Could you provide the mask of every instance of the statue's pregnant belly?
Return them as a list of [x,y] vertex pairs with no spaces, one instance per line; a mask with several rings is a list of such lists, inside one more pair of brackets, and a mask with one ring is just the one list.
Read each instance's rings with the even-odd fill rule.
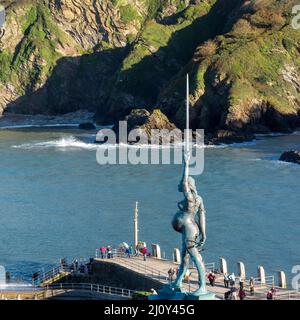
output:
[[178,211],[175,215],[172,222],[172,225],[175,231],[180,232],[182,232],[185,227],[187,226],[191,226],[196,225],[196,224],[194,220],[194,216],[192,214],[180,211]]

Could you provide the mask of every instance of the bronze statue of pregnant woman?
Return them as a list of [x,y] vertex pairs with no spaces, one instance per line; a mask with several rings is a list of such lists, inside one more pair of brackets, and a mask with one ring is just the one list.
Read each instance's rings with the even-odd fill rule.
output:
[[188,152],[185,156],[184,172],[182,180],[178,187],[179,191],[184,194],[184,200],[178,203],[179,210],[175,215],[172,224],[174,229],[182,234],[182,240],[181,263],[176,281],[172,285],[175,290],[182,290],[182,283],[187,271],[189,264],[189,257],[191,258],[198,272],[198,280],[199,288],[192,294],[197,295],[206,294],[205,267],[199,252],[203,246],[206,240],[205,211],[202,198],[198,195],[194,179],[189,176],[189,167],[190,155]]
[[[185,199],[178,203],[179,210],[175,215],[172,222],[173,228],[178,232],[182,234],[182,239],[181,262],[177,278],[174,283],[163,286],[161,290],[158,290],[158,297],[149,296],[152,299],[193,300],[210,300],[215,298],[214,293],[206,291],[206,280],[205,267],[200,253],[206,240],[206,222],[205,211],[203,201],[197,192],[195,181],[189,174],[190,157],[189,116],[189,77],[187,75],[186,120],[186,130],[185,141],[186,143],[184,155],[184,170],[182,179],[178,187],[179,192],[183,193]],[[187,293],[183,287],[183,280],[187,272],[189,265],[189,257],[193,261],[198,273],[198,289],[191,293]]]

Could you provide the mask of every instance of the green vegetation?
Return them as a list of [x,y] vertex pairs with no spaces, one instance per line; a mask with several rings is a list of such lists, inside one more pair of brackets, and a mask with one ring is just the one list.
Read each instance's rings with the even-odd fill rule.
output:
[[7,51],[3,50],[4,51],[0,51],[0,80],[5,83],[10,79],[10,72],[11,72],[10,68],[12,56]]
[[129,23],[135,20],[142,20],[142,18],[138,13],[136,9],[135,9],[133,5],[127,4],[128,5],[120,6],[120,8],[119,8],[121,16],[121,20],[125,23]]
[[152,292],[142,291],[138,292],[135,292],[133,295],[133,300],[146,300],[148,296],[149,296],[153,293]]

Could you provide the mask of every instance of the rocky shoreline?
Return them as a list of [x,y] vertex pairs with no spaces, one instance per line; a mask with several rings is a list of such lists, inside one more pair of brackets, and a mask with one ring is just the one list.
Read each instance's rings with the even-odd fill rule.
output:
[[86,123],[93,122],[94,112],[89,112],[85,110],[79,110],[79,111],[68,113],[63,115],[55,116],[36,114],[38,115],[31,115],[15,114],[7,113],[0,118],[0,128],[4,129],[6,128],[29,127],[38,127],[49,126],[47,127],[56,126],[77,126],[82,123]]
[[[84,110],[78,110],[78,111],[55,116],[38,114],[36,115],[28,115],[7,113],[0,118],[0,129],[11,129],[37,127],[74,127],[85,130],[97,130],[101,125],[99,122],[95,127],[95,113]],[[174,124],[168,121],[167,117],[158,110],[155,110],[151,113],[143,109],[136,110],[131,112],[131,114],[124,119],[128,122],[128,131],[135,129],[147,130],[146,131],[148,135],[151,129],[167,129],[172,130],[176,128]],[[250,142],[256,139],[261,132],[256,133],[239,131],[233,131],[221,129],[205,135],[205,145],[215,145],[239,143]],[[118,126],[116,125],[112,127],[118,135]],[[273,134],[269,130],[267,134]],[[284,135],[288,132],[280,132]],[[276,131],[275,133],[281,134]],[[292,131],[288,133],[293,133]]]

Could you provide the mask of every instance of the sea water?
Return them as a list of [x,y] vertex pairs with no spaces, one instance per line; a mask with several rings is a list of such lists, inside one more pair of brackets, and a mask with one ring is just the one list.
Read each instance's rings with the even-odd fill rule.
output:
[[[15,275],[30,278],[31,273],[58,263],[61,257],[83,259],[93,256],[100,245],[111,245],[115,246],[124,241],[131,244],[133,240],[133,216],[135,201],[139,201],[139,237],[151,247],[151,243],[159,243],[166,258],[172,258],[173,247],[180,247],[181,237],[171,228],[171,220],[177,209],[177,202],[183,199],[177,188],[182,175],[181,165],[112,165],[100,166],[96,160],[97,145],[93,143],[95,135],[72,128],[25,128],[10,130],[0,130],[0,263]],[[279,270],[284,270],[290,280],[292,267],[300,263],[300,198],[300,166],[277,161],[283,151],[300,148],[300,134],[289,135],[259,136],[255,142],[225,146],[215,146],[205,149],[205,167],[203,175],[195,177],[198,189],[203,198],[207,213],[207,243],[203,256],[206,262],[218,262],[220,256],[227,260],[229,270],[236,272],[236,261],[243,261],[246,266],[247,277],[255,275],[257,265],[264,265],[267,275],[273,275]]]

